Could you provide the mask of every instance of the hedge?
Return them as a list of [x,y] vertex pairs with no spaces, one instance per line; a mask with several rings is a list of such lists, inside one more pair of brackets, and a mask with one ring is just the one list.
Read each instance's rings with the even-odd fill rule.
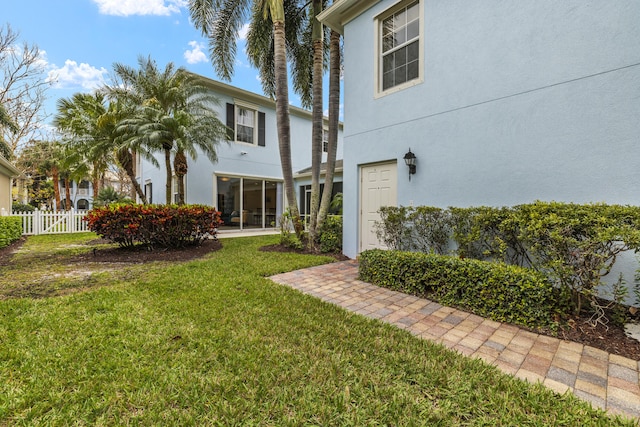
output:
[[532,270],[511,265],[425,253],[375,249],[365,251],[360,254],[359,270],[360,279],[377,285],[405,293],[433,299],[443,304],[456,306],[497,321],[512,323],[530,327],[549,326],[553,324],[554,315],[564,306],[559,293],[541,273]]
[[22,235],[22,221],[20,217],[4,216],[0,218],[0,248],[8,246],[15,241],[19,239]]
[[[604,277],[611,271],[618,256],[625,251],[640,252],[640,207],[602,204],[580,204],[537,201],[533,203],[509,207],[481,207],[459,208],[451,207],[446,210],[429,207],[385,207],[380,210],[381,219],[377,225],[379,238],[391,249],[443,253],[447,236],[455,242],[457,255],[461,257],[498,262],[529,268],[544,273],[549,281],[571,296],[571,303],[574,313],[580,313],[585,306],[596,304]],[[620,280],[615,286],[614,298],[618,303],[630,289]]]

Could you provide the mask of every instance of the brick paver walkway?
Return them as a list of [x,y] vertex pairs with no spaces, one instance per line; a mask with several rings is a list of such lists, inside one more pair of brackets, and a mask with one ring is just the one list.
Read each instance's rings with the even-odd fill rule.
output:
[[568,390],[597,407],[603,408],[612,413],[622,414],[640,419],[640,362],[603,351],[592,347],[533,333],[511,325],[489,320],[466,312],[440,305],[429,300],[407,295],[357,280],[358,266],[357,261],[344,261],[290,272],[270,277],[273,281],[296,289],[365,316],[378,319],[409,331],[415,335],[440,343],[467,356],[480,358],[507,373],[532,382],[539,381],[556,392],[563,393]]

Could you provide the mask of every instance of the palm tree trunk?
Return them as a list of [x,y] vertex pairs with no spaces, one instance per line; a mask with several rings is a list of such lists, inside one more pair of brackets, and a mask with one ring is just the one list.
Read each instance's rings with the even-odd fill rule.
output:
[[179,149],[176,154],[174,160],[174,170],[177,178],[178,190],[178,205],[185,205],[185,200],[184,177],[188,170],[188,166],[186,157],[183,151]]
[[61,202],[60,187],[59,189],[60,182],[59,171],[57,167],[53,167],[51,170],[53,182],[54,194],[56,210],[60,210],[61,208]]
[[69,178],[65,176],[64,182],[65,180],[65,210],[70,210],[71,204],[70,181],[71,182]]
[[93,197],[97,197],[100,191],[101,187],[100,183],[101,181],[99,177],[95,175],[91,177],[93,178],[92,179]]
[[328,150],[324,190],[318,216],[318,227],[320,227],[325,220],[330,207],[337,152],[337,140],[339,121],[340,83],[340,67],[341,63],[340,46],[340,34],[332,30],[330,38],[330,59],[329,82],[329,103],[328,107],[329,123]]
[[165,188],[166,194],[165,196],[167,206],[172,203],[172,179],[171,156],[171,150],[166,148],[164,150],[165,157],[166,177],[166,183]]
[[117,152],[117,159],[121,166],[124,170],[131,182],[133,188],[135,192],[141,200],[143,204],[148,204],[147,200],[143,190],[138,182],[136,178],[135,173],[133,166],[133,157],[132,153],[128,150],[123,149]]
[[287,199],[289,212],[294,223],[294,228],[297,236],[301,239],[303,232],[303,228],[300,218],[294,186],[291,154],[290,131],[289,103],[288,94],[288,83],[285,47],[285,32],[284,17],[280,20],[273,19],[274,43],[274,66],[275,82],[276,104],[276,114],[280,156],[282,168],[285,190],[285,195]]
[[323,31],[322,24],[315,18],[322,10],[322,0],[313,0],[313,67],[312,84],[313,88],[312,119],[312,147],[311,162],[312,166],[311,199],[309,229],[309,238],[308,243],[310,248],[314,249],[316,245],[318,217],[318,210],[320,202],[320,174],[322,158],[323,106],[323,70],[324,60]]

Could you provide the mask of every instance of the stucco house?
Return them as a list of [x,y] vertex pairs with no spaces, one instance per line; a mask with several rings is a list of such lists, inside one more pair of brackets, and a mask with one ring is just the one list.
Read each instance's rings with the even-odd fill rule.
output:
[[[373,228],[380,205],[480,206],[507,206],[540,200],[582,203],[597,202],[640,205],[640,2],[633,0],[543,0],[526,2],[513,0],[452,1],[436,0],[338,0],[320,16],[322,22],[344,35],[344,253],[351,257],[378,244]],[[410,152],[416,156],[415,173],[411,176],[403,158]]]
[[20,175],[20,171],[8,161],[4,157],[0,156],[0,211],[4,209],[7,212],[11,212],[12,202],[12,179]]
[[[224,223],[220,230],[259,230],[273,228],[285,207],[283,178],[279,151],[274,100],[212,79],[206,79],[206,84],[218,98],[220,104],[215,107],[219,119],[229,128],[228,141],[221,142],[217,149],[218,163],[213,163],[201,152],[196,160],[188,159],[188,172],[185,178],[185,202],[191,204],[202,204],[214,206],[221,212]],[[311,138],[312,120],[310,111],[290,105],[291,143],[292,168],[294,172],[302,171],[311,164]],[[165,174],[163,157],[158,154],[159,168],[138,157],[136,168],[138,179],[148,200],[153,203],[165,203]],[[308,184],[304,173],[297,176],[296,195],[305,194],[303,188]],[[338,158],[342,157],[342,132],[340,129],[338,141]],[[337,173],[334,181],[341,182],[341,174]],[[177,181],[174,177],[174,189],[177,189]],[[177,191],[173,196],[177,201]]]

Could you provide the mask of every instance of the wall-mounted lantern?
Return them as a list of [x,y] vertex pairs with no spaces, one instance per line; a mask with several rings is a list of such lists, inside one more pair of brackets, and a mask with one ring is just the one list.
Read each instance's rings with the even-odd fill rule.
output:
[[409,180],[411,180],[411,175],[415,174],[416,172],[416,157],[414,153],[412,153],[410,149],[409,150],[404,156],[404,160],[409,169]]

